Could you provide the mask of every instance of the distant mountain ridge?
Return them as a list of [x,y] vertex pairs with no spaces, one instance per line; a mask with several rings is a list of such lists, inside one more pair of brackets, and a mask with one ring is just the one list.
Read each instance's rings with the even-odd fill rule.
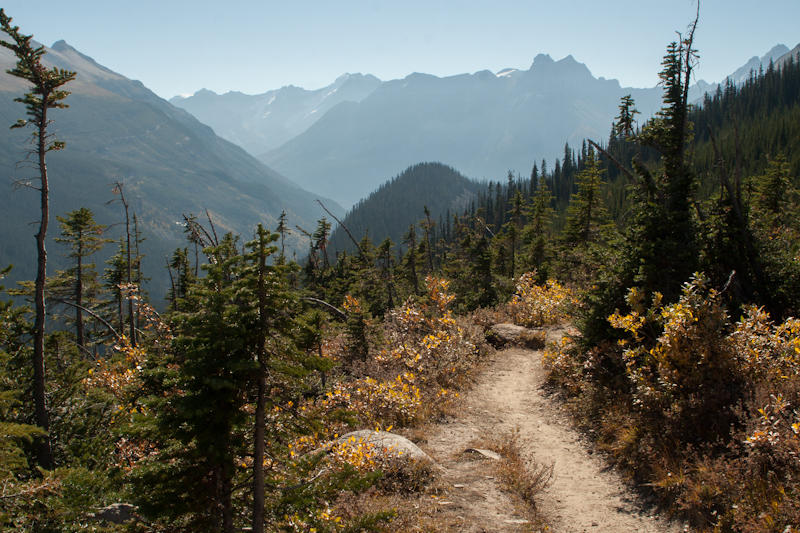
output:
[[[619,97],[632,93],[643,121],[660,107],[661,88],[622,88],[617,81],[593,77],[587,66],[569,56],[557,61],[545,54],[538,54],[529,69],[505,68],[495,73],[484,71],[441,78],[428,74],[414,73],[402,79],[381,82],[372,76],[364,76],[363,91],[349,98],[327,96],[324,106],[279,106],[283,115],[265,107],[279,94],[298,93],[297,101],[311,101],[334,91],[342,79],[319,91],[307,91],[292,86],[254,96],[231,93],[219,96],[204,90],[187,99],[173,98],[174,103],[196,113],[198,117],[231,141],[241,144],[269,165],[287,175],[306,188],[335,198],[345,205],[351,205],[377,187],[385,176],[393,175],[422,160],[445,160],[471,177],[501,179],[509,169],[527,175],[534,160],[552,160],[560,155],[566,142],[576,145],[587,137],[603,140],[617,111]],[[779,44],[761,58],[753,58],[730,77],[746,79],[750,72],[777,60],[788,48]],[[715,91],[719,84],[699,80],[691,89],[690,101],[700,101],[704,93]],[[297,126],[291,132],[301,131],[292,138],[288,122]],[[269,140],[258,140],[262,133],[269,130]]]
[[621,96],[631,93],[644,117],[655,111],[660,101],[660,89],[623,88],[617,81],[593,77],[588,68],[570,55],[556,62],[548,55],[538,54],[529,70],[504,69],[497,74],[486,71],[441,78],[427,74],[414,73],[403,79],[385,82],[359,103],[340,103],[301,134],[276,149],[264,153],[260,158],[267,164],[292,177],[302,186],[334,198],[344,205],[351,205],[377,187],[386,176],[394,175],[419,161],[442,160],[475,178],[496,179],[504,177],[509,169],[528,175],[535,160],[552,159],[561,154],[565,143],[578,144],[586,137],[606,138]]
[[782,66],[790,60],[790,59],[796,63],[800,60],[800,43],[791,50],[776,60],[775,63],[776,66]]
[[748,79],[752,73],[758,74],[760,69],[766,69],[770,62],[774,63],[790,51],[786,45],[782,44],[778,44],[761,57],[754,56],[748,60],[748,62],[726,78],[736,84],[740,84]]
[[760,71],[766,70],[770,65],[779,66],[785,59],[791,55],[789,48],[783,44],[778,44],[761,57],[755,56],[751,57],[747,62],[719,83],[709,83],[704,80],[699,80],[696,86],[700,88],[699,94],[695,94],[691,101],[700,102],[704,94],[709,93],[713,93],[720,87],[724,87],[726,83],[730,82],[736,85],[740,85],[747,81],[752,75],[758,75]]
[[172,104],[187,110],[202,122],[211,126],[218,135],[241,146],[252,154],[259,154],[279,146],[307,129],[330,109],[342,102],[359,102],[379,86],[381,81],[372,75],[344,74],[333,83],[318,90],[308,90],[290,85],[255,96],[233,91],[219,95],[205,88],[188,97],[177,96],[169,100]]
[[[181,219],[182,213],[203,215],[208,208],[218,231],[233,231],[247,237],[259,221],[273,230],[281,210],[286,210],[291,223],[312,225],[322,212],[314,200],[318,197],[302,189],[237,146],[216,136],[212,130],[187,112],[168,103],[140,84],[104,67],[60,40],[44,56],[45,63],[77,71],[77,79],[65,87],[73,93],[66,99],[69,109],[53,111],[51,131],[68,144],[65,150],[51,153],[48,159],[51,182],[51,215],[53,219],[49,237],[59,234],[55,216],[83,206],[92,209],[101,223],[116,224],[123,218],[120,205],[106,203],[113,199],[112,182],[124,181],[127,197],[137,214],[144,237],[145,273],[153,278],[151,292],[157,299],[165,294],[167,279],[164,261],[176,246],[186,246]],[[10,179],[30,178],[35,174],[29,165],[19,166],[29,148],[30,131],[0,127],[0,172],[6,180],[0,201],[3,223],[0,227],[0,265],[15,264],[14,279],[32,278],[35,258],[32,221],[38,220],[38,197],[34,191],[11,189]],[[12,100],[28,89],[21,81],[5,73],[15,62],[10,50],[0,50],[0,117],[9,124],[25,114],[24,106]],[[62,245],[49,244],[52,270],[63,266]],[[334,212],[343,212],[335,202],[325,201]],[[296,236],[290,243],[296,250],[302,247]],[[111,233],[119,237],[119,225]],[[102,257],[96,259],[102,268]]]

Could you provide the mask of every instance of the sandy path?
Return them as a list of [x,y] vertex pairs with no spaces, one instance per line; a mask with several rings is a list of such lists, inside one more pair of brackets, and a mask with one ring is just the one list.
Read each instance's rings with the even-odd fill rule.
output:
[[519,427],[520,444],[526,452],[530,452],[539,464],[554,464],[554,479],[541,498],[540,511],[555,533],[591,532],[605,533],[636,532],[680,532],[683,527],[644,513],[635,496],[624,485],[617,474],[607,468],[599,457],[592,455],[555,401],[543,395],[544,370],[541,365],[541,352],[513,348],[499,352],[477,379],[475,386],[467,392],[458,414],[446,422],[432,427],[423,446],[444,468],[442,478],[452,489],[439,503],[449,530],[468,532],[530,531],[534,528],[516,515],[511,498],[499,489],[492,472],[491,461],[463,451],[483,435],[506,432]]

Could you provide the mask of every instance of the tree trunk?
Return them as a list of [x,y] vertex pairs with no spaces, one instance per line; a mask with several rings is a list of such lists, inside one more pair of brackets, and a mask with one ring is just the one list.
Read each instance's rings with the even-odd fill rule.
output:
[[128,203],[124,196],[123,185],[117,182],[117,185],[124,208],[126,221],[126,234],[127,244],[126,248],[127,258],[127,271],[128,299],[129,330],[130,342],[132,346],[137,346],[135,316],[134,309],[133,296],[130,291],[131,291],[132,276],[131,237]]
[[265,443],[265,403],[267,383],[264,368],[259,364],[257,400],[255,415],[254,454],[254,461],[253,502],[252,529],[253,533],[264,533],[264,528],[265,478],[264,469]]
[[[36,235],[37,251],[37,274],[35,282],[35,307],[33,365],[33,390],[36,424],[46,432],[49,432],[49,417],[46,400],[44,343],[45,329],[45,297],[46,263],[47,257],[45,241],[49,220],[49,185],[45,157],[47,149],[46,144],[47,111],[46,106],[42,111],[38,126],[38,162],[40,173],[41,186],[40,190],[41,208],[41,216],[39,230]],[[50,434],[37,440],[36,451],[39,465],[46,469],[51,469],[53,465]],[[48,94],[42,95],[43,102],[47,100]]]
[[214,524],[216,529],[225,533],[234,533],[233,520],[232,489],[231,475],[233,467],[229,458],[222,459],[222,464],[217,464],[213,467],[212,474],[214,478],[215,490],[215,499],[214,506],[217,511],[216,516],[213,516]]
[[85,337],[84,326],[82,316],[82,308],[83,304],[82,299],[83,294],[82,271],[83,239],[82,231],[79,234],[78,243],[76,275],[76,291],[75,296],[76,304],[76,342],[81,349],[85,348]]
[[252,529],[253,533],[264,533],[264,511],[265,489],[264,463],[265,449],[265,407],[267,390],[266,367],[267,304],[266,283],[266,233],[260,225],[258,231],[258,280],[257,284],[258,312],[257,354],[258,374],[257,403],[256,402],[254,437],[253,490],[253,502]]

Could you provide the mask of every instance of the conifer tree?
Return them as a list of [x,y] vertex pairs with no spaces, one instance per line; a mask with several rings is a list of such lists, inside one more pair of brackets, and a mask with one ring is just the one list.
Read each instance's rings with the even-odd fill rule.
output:
[[188,289],[183,310],[172,315],[173,342],[161,359],[149,360],[142,376],[148,394],[144,400],[146,416],[137,422],[135,432],[144,432],[146,441],[159,443],[158,455],[145,462],[134,472],[139,504],[146,513],[195,531],[216,531],[231,533],[234,529],[233,485],[235,470],[234,457],[246,454],[243,437],[246,418],[244,411],[249,383],[258,366],[248,343],[253,334],[242,306],[255,304],[253,299],[243,297],[240,284],[243,262],[237,239],[227,233],[217,246],[206,248],[210,263],[202,266],[206,276],[195,279]]
[[407,232],[404,236],[404,244],[408,245],[407,251],[402,261],[405,277],[413,289],[413,294],[420,295],[419,281],[417,273],[418,261],[416,233],[415,225],[411,224]]
[[386,305],[387,309],[392,309],[395,305],[395,293],[394,270],[395,262],[393,257],[392,250],[394,245],[391,239],[387,238],[378,246],[378,256],[381,266],[381,276],[386,288]]
[[425,255],[427,258],[427,273],[430,274],[434,272],[434,263],[433,258],[434,252],[432,246],[432,240],[431,235],[434,230],[435,225],[431,218],[430,211],[426,204],[424,207],[425,220],[420,223],[422,227],[425,235],[424,246],[425,244]]
[[[694,174],[687,160],[686,151],[690,130],[688,115],[688,90],[696,58],[692,45],[697,18],[690,27],[688,36],[670,44],[662,62],[663,68],[659,75],[663,88],[663,106],[654,118],[648,121],[634,140],[642,147],[656,151],[660,157],[659,167],[654,172],[637,157],[632,160],[633,172],[620,165],[620,170],[627,174],[633,182],[631,197],[631,213],[618,259],[605,262],[605,267],[596,277],[594,288],[587,296],[588,304],[580,324],[584,340],[590,347],[617,334],[608,326],[607,318],[615,309],[624,307],[625,290],[637,285],[647,296],[659,292],[667,303],[673,301],[680,295],[682,285],[697,268],[697,231],[693,209]],[[589,143],[606,156],[610,155],[595,142]]]
[[313,240],[313,248],[318,252],[321,257],[323,270],[327,270],[330,266],[330,263],[327,251],[328,241],[330,234],[331,224],[324,216],[322,219],[318,220],[317,227],[312,236]]
[[528,247],[527,268],[536,269],[540,277],[546,277],[545,266],[547,255],[547,245],[549,241],[549,234],[553,216],[552,201],[552,195],[546,181],[543,173],[539,179],[537,188],[527,217],[528,223],[523,229],[523,239]]
[[120,182],[116,182],[113,192],[119,195],[124,209],[126,237],[125,246],[125,282],[127,297],[127,302],[129,326],[129,337],[131,344],[135,347],[137,343],[136,315],[134,302],[135,298],[133,285],[136,278],[134,275],[137,257],[134,253],[133,247],[135,244],[136,236],[134,232],[133,237],[134,241],[132,244],[132,233],[130,225],[130,218],[129,205],[124,192],[124,184]]
[[602,177],[603,170],[599,166],[592,149],[588,154],[584,169],[577,174],[577,183],[578,191],[572,195],[567,211],[567,220],[564,232],[564,241],[571,245],[584,245],[590,242],[597,231],[599,225],[603,223],[607,216],[602,199],[601,194],[604,183]]
[[633,275],[632,282],[648,292],[660,291],[668,302],[678,297],[682,285],[696,268],[697,247],[693,208],[694,174],[687,160],[686,150],[690,129],[688,118],[688,91],[695,60],[695,51],[692,47],[696,20],[690,27],[689,36],[669,44],[662,64],[663,68],[659,75],[664,89],[663,99],[664,105],[654,118],[647,122],[637,140],[644,146],[657,150],[661,157],[660,170],[655,174],[637,161],[633,161],[638,179],[636,186],[633,217],[626,240],[625,262],[629,273]]
[[188,248],[180,248],[175,250],[171,259],[168,263],[170,274],[173,278],[168,299],[170,303],[170,311],[177,311],[182,310],[182,305],[181,301],[186,298],[189,288],[194,281],[195,277],[190,265],[188,254]]
[[286,211],[283,209],[279,217],[278,224],[275,230],[280,236],[281,247],[279,259],[281,262],[285,262],[285,241],[286,237],[291,231],[289,227],[288,227]]
[[[45,242],[49,221],[49,177],[46,162],[47,153],[64,149],[64,141],[55,140],[48,131],[51,121],[48,115],[49,110],[69,107],[63,102],[70,93],[61,87],[75,79],[76,73],[55,67],[48,69],[41,63],[45,51],[43,46],[36,47],[32,46],[32,35],[20,34],[19,27],[11,25],[12,20],[0,7],[0,29],[11,38],[12,43],[0,39],[0,45],[12,51],[16,58],[16,64],[8,73],[31,84],[31,91],[14,100],[25,105],[28,118],[18,120],[11,128],[33,127],[32,137],[35,144],[36,167],[39,173],[40,213],[39,228],[36,235],[37,251],[37,271],[34,302],[35,307],[33,365],[33,391],[36,422],[45,432],[49,430],[49,418],[45,390],[44,338],[45,334],[45,292],[47,256]],[[53,465],[51,447],[49,437],[38,440],[37,456],[40,466],[50,469]]]
[[100,250],[109,240],[103,237],[106,226],[96,223],[92,211],[86,208],[81,208],[67,214],[66,217],[57,216],[61,229],[61,236],[54,241],[70,246],[69,256],[75,259],[75,265],[69,269],[66,273],[72,287],[71,293],[75,306],[75,316],[76,342],[81,349],[85,348],[86,343],[83,317],[84,297],[88,289],[90,293],[97,293],[99,282],[93,263],[85,263],[84,260]]
[[635,127],[635,115],[640,113],[635,107],[635,103],[630,93],[622,97],[618,107],[619,111],[619,115],[615,119],[615,123],[612,129],[612,134],[621,138],[628,138],[634,135]]
[[[27,472],[29,468],[28,459],[25,448],[34,440],[45,437],[42,428],[20,422],[18,412],[24,385],[20,383],[12,370],[14,357],[29,350],[27,338],[30,325],[25,319],[26,309],[17,306],[10,300],[0,300],[0,433],[3,437],[0,441],[0,479],[5,493],[23,493],[16,486],[23,484],[19,481],[18,474]],[[0,270],[0,281],[7,275],[11,267]],[[0,291],[5,289],[0,285]]]
[[124,315],[123,311],[124,297],[121,287],[125,284],[127,268],[126,254],[126,247],[124,239],[119,240],[116,253],[109,258],[106,262],[107,267],[104,272],[103,277],[107,289],[113,296],[115,323],[119,332],[124,331]]
[[468,251],[470,258],[468,272],[468,278],[472,284],[472,296],[467,302],[468,309],[474,309],[480,307],[488,307],[497,303],[497,294],[493,283],[492,268],[490,245],[488,240],[485,235],[481,235],[472,241]]
[[277,294],[274,288],[283,285],[278,278],[277,267],[267,265],[267,258],[277,249],[270,244],[278,239],[278,235],[269,233],[260,223],[256,231],[256,238],[246,246],[251,250],[246,259],[251,273],[246,279],[257,302],[251,326],[255,337],[254,348],[256,363],[256,398],[253,452],[253,498],[252,529],[254,533],[264,533],[265,477],[264,466],[265,456],[265,440],[268,358],[268,337],[275,334],[275,319],[281,315],[280,310],[287,308],[286,301],[289,297],[285,290]]
[[505,223],[503,228],[508,246],[508,259],[509,261],[507,275],[512,279],[516,277],[517,264],[516,260],[519,246],[519,237],[522,227],[523,213],[525,209],[524,200],[521,191],[517,190],[514,195],[511,204],[511,210],[509,214],[509,220]]

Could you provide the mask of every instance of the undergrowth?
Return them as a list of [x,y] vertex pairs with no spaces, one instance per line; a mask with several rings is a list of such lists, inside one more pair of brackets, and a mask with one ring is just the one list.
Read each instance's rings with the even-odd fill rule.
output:
[[[322,343],[322,355],[335,363],[334,370],[326,374],[326,392],[302,402],[300,412],[314,413],[329,421],[317,434],[300,438],[291,443],[292,453],[299,457],[327,446],[327,463],[334,468],[353,468],[362,473],[379,472],[381,477],[370,490],[331,503],[329,513],[331,520],[352,523],[353,517],[374,515],[390,506],[395,517],[387,529],[395,531],[414,520],[402,508],[409,503],[419,506],[420,495],[433,499],[442,490],[430,465],[400,458],[361,439],[337,442],[339,436],[353,429],[372,428],[400,433],[438,419],[459,401],[460,391],[469,384],[472,375],[491,348],[485,341],[482,329],[467,319],[455,317],[449,307],[453,299],[445,279],[427,277],[425,296],[407,302],[388,313],[382,322],[368,321],[360,311],[361,302],[349,295],[344,305],[351,317],[345,327]],[[429,509],[431,531],[435,530],[435,506]],[[425,521],[420,517],[416,527]]]
[[543,359],[551,382],[560,388],[582,426],[596,439],[599,447],[636,481],[650,488],[665,506],[689,519],[698,531],[784,532],[799,531],[800,508],[800,320],[791,318],[776,324],[762,308],[750,307],[734,322],[722,302],[722,295],[699,273],[686,283],[678,301],[666,306],[657,292],[649,299],[633,288],[627,296],[628,310],[614,312],[607,320],[623,334],[620,341],[585,350],[577,338],[564,338],[548,346]]

